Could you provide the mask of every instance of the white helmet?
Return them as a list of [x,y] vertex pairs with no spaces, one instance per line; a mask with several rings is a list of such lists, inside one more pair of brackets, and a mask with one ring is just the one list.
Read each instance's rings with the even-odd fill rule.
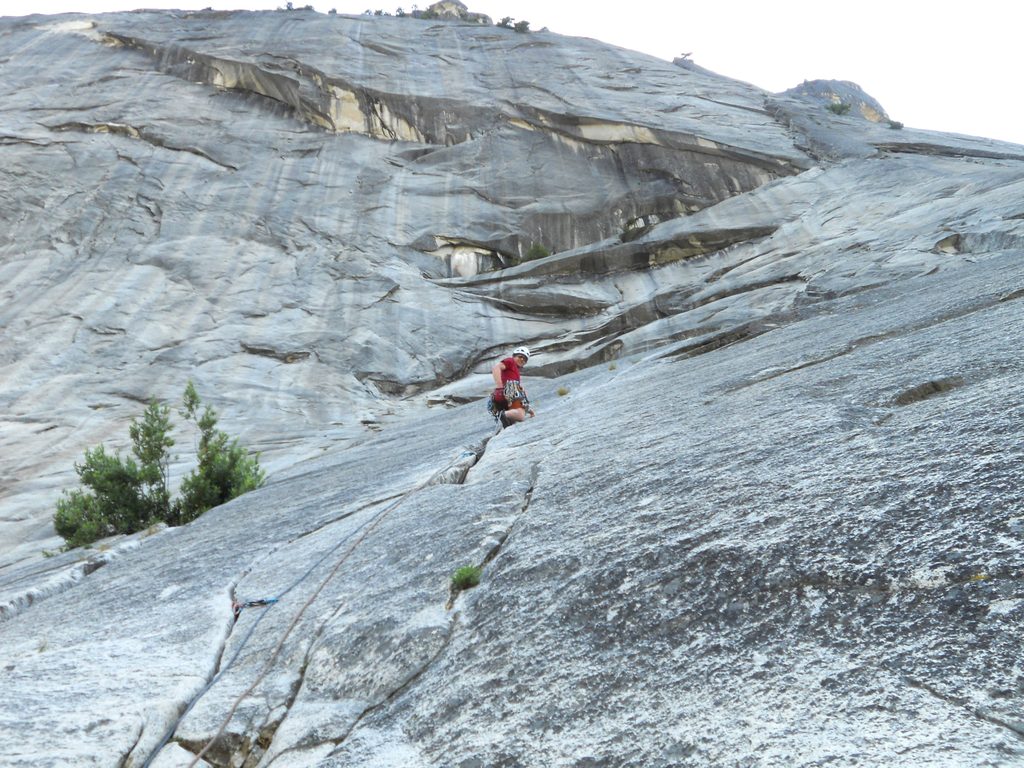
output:
[[513,356],[522,355],[528,361],[531,355],[529,348],[522,346],[513,350],[512,354]]

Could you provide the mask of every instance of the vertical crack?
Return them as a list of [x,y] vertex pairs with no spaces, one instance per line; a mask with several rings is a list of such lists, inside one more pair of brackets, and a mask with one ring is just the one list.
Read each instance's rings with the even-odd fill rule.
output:
[[[142,768],[149,768],[159,753],[171,742],[181,723],[198,702],[212,687],[217,681],[224,670],[222,669],[223,657],[237,621],[237,614],[222,635],[212,673],[207,681],[199,691],[188,701],[166,730],[164,735],[149,753],[146,759],[142,764]],[[235,606],[235,593],[239,578],[230,584],[229,590],[232,606]],[[126,757],[127,764],[133,764],[132,753],[138,745],[142,734]],[[251,571],[252,565],[243,576]]]
[[[494,536],[495,542],[485,554],[478,567],[483,570],[498,556],[518,522],[528,511],[539,474],[539,462],[534,462],[531,466],[530,479],[529,484],[523,495],[522,501],[519,510],[515,514],[510,524],[501,532]],[[465,589],[456,587],[453,583],[450,589],[449,599],[446,604],[446,610],[452,610],[458,597]]]
[[130,768],[132,762],[131,757],[132,753],[136,748],[140,742],[145,729],[145,723],[143,722],[135,739],[118,764],[118,768]]
[[330,743],[334,745],[336,751],[358,728],[365,719],[388,705],[404,692],[410,688],[431,668],[450,646],[460,616],[456,613],[449,623],[447,633],[435,653],[405,679],[378,702],[364,709],[342,736],[337,739],[326,740],[320,743]]
[[503,533],[498,537],[495,544],[484,557],[481,566],[485,567],[497,557],[519,520],[528,512],[539,474],[540,467],[539,462],[534,462],[531,467],[529,486],[524,493],[522,503],[513,520]]
[[[433,474],[430,478],[411,489],[377,512],[362,526],[343,538],[278,597],[282,597],[309,577],[315,568],[344,545],[349,545],[325,577],[321,579],[312,593],[301,605],[269,655],[262,669],[250,686],[238,696],[227,712],[216,733],[195,756],[189,767],[195,766],[214,745],[220,740],[244,698],[252,693],[265,678],[277,661],[287,639],[295,629],[307,610],[363,541],[381,525],[386,517],[407,498],[430,486],[445,483],[461,483],[470,469],[476,462],[483,451],[482,445],[473,450],[466,450],[456,459]],[[234,657],[204,688],[190,704],[188,709],[205,694],[222,673],[228,669],[241,651],[265,613],[253,624],[244,638],[240,641]],[[175,730],[188,710],[176,721]],[[149,766],[156,753],[155,751],[145,765]],[[321,620],[318,633],[327,622]],[[247,724],[246,730],[250,730],[252,724]],[[166,740],[173,736],[173,729]],[[451,633],[449,628],[446,642]],[[296,697],[301,685],[295,691]]]

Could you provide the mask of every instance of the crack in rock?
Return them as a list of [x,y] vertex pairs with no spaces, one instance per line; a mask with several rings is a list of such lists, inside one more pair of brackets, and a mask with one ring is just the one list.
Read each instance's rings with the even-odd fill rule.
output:
[[979,158],[1001,160],[1024,160],[1024,155],[1011,153],[961,147],[954,147],[945,145],[919,142],[900,143],[896,142],[888,143],[875,143],[875,147],[881,152],[893,154],[917,154],[957,158]]
[[286,352],[267,347],[262,347],[248,344],[244,342],[240,342],[240,347],[245,353],[275,359],[286,364],[292,364],[303,361],[309,358],[311,353],[305,350]]
[[[469,470],[482,454],[489,438],[485,438],[475,449],[464,451],[454,460],[414,488],[402,494],[394,502],[375,514],[362,534],[346,551],[301,607],[279,640],[262,671],[250,687],[237,699],[215,735],[201,743],[186,743],[180,739],[176,742],[187,745],[196,756],[194,764],[202,757],[211,755],[216,763],[238,765],[248,768],[256,764],[270,747],[275,733],[284,721],[302,686],[311,653],[324,629],[343,606],[339,607],[317,625],[312,639],[304,652],[301,674],[291,687],[284,703],[265,702],[268,713],[267,720],[257,729],[254,722],[246,723],[240,731],[228,733],[224,730],[234,716],[239,703],[253,692],[266,676],[282,650],[284,643],[310,605],[364,540],[403,499],[431,486],[443,484],[462,484]],[[239,655],[258,624],[258,619],[240,642],[232,659],[222,668],[223,656],[235,625],[234,621],[221,642],[215,674],[176,720],[164,741],[151,756],[146,766],[173,737],[180,724],[191,709],[212,687]],[[312,574],[311,568],[282,595]],[[231,587],[232,597],[237,586],[237,580]],[[257,735],[255,739],[246,735],[255,731]],[[266,747],[259,746],[261,739],[266,743]],[[341,543],[345,544],[350,540],[347,536]],[[450,637],[450,626],[444,642]],[[337,551],[335,546],[327,554]],[[426,666],[433,662],[435,654]]]
[[1003,302],[1024,298],[1024,288],[1000,296],[994,300],[988,299],[978,304],[970,305],[965,309],[935,318],[929,319],[883,333],[860,337],[848,343],[840,350],[781,370],[773,370],[742,383],[725,388],[722,392],[729,394],[751,387],[770,380],[811,367],[828,363],[865,347],[939,326],[948,322],[955,321],[992,308]]
[[93,123],[75,122],[70,122],[49,126],[50,130],[60,132],[74,131],[97,134],[109,134],[143,141],[155,147],[171,151],[188,153],[199,157],[227,170],[238,171],[238,167],[215,159],[202,150],[195,147],[181,146],[174,145],[144,129],[127,124],[110,122]]
[[972,705],[969,699],[942,692],[932,685],[907,675],[902,676],[905,683],[914,689],[922,691],[945,703],[958,708],[979,719],[1007,730],[1017,738],[1024,740],[1024,722],[1020,722],[1006,719],[995,714],[983,707]]
[[670,351],[657,356],[673,360],[681,360],[712,352],[725,347],[754,338],[768,331],[772,328],[761,321],[753,321],[719,333],[712,334],[692,344],[674,348]]
[[367,708],[358,716],[347,731],[338,739],[327,740],[322,743],[333,743],[336,751],[358,728],[360,723],[375,712],[387,706],[403,693],[412,687],[436,662],[444,653],[450,644],[459,620],[459,615],[455,613],[448,625],[448,629],[442,642],[435,653],[424,663],[410,674],[406,680],[392,690],[378,702]]
[[141,741],[144,731],[144,727],[140,726],[135,738],[129,748],[125,751],[124,755],[118,763],[118,768],[131,768],[133,764],[132,753]]
[[104,567],[121,554],[140,546],[141,540],[167,527],[162,525],[157,528],[142,532],[129,539],[74,563],[63,570],[58,570],[61,566],[56,566],[52,575],[40,584],[33,580],[33,585],[14,595],[0,605],[0,622],[6,621],[48,598],[69,590],[85,578]]
[[965,379],[960,376],[950,376],[933,380],[908,388],[893,398],[892,403],[898,406],[904,406],[927,399],[939,394],[948,392],[965,385]]
[[[243,748],[249,750],[244,758],[243,766],[255,765],[254,758],[258,751],[260,761],[269,753],[272,757],[263,765],[273,765],[278,759],[290,754],[305,751],[327,744],[338,746],[353,732],[366,717],[387,705],[416,682],[443,654],[450,642],[458,618],[458,614],[446,621],[443,639],[438,647],[430,653],[429,657],[420,662],[389,690],[384,695],[374,695],[374,701],[360,711],[346,728],[344,735],[336,739],[312,741],[309,733],[299,740],[285,739],[288,744],[275,753],[272,748],[272,740],[258,749],[249,742]],[[322,644],[325,631],[346,609],[346,605],[342,604],[319,620],[315,635],[306,650],[297,683],[293,686],[289,699],[274,711],[283,711],[284,715],[271,725],[279,729],[291,711],[306,681],[307,671],[313,662],[313,654]],[[457,459],[431,477],[412,492],[443,484],[463,485],[469,471],[483,455],[492,436],[487,436],[473,450],[464,450]],[[521,507],[521,511],[528,507],[536,475],[536,466],[534,476]],[[242,749],[236,749],[231,758],[233,765],[243,758]],[[496,552],[490,551],[485,562],[493,558]]]
[[[212,671],[204,686],[187,702],[182,707],[166,731],[164,735],[148,755],[142,764],[142,768],[149,768],[153,762],[169,744],[176,744],[192,753],[196,757],[191,765],[196,765],[202,762],[199,757],[198,750],[183,740],[174,740],[174,736],[180,724],[198,702],[213,686],[226,668],[222,669],[223,657],[229,641],[232,636],[237,621],[233,621],[221,637]],[[233,603],[238,579],[230,585],[229,593]],[[131,751],[125,759],[132,758]],[[134,765],[134,758],[130,764]]]
[[[528,511],[539,474],[539,462],[532,463],[529,484],[523,495],[523,499],[519,509],[514,515],[512,520],[505,530],[494,536],[495,542],[485,554],[478,567],[483,569],[497,558],[519,520]],[[449,598],[446,604],[446,610],[451,610],[459,596],[467,588],[457,588],[453,583],[450,590]]]

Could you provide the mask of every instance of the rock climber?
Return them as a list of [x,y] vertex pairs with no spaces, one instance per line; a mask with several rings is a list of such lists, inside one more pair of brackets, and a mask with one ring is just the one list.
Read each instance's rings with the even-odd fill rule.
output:
[[515,348],[511,355],[495,364],[492,369],[492,374],[495,384],[495,389],[489,400],[489,410],[500,423],[503,428],[517,422],[523,422],[527,417],[527,413],[531,418],[535,415],[521,381],[520,369],[528,363],[531,353],[527,347],[523,346]]

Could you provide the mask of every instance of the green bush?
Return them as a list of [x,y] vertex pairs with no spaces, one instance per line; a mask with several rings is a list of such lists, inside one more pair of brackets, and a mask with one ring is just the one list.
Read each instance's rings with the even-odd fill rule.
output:
[[200,413],[201,401],[190,381],[184,395],[181,415],[195,424],[199,431],[198,465],[182,482],[180,498],[171,500],[169,489],[169,448],[174,445],[168,407],[152,401],[140,420],[133,420],[129,428],[132,457],[107,453],[102,445],[86,451],[82,462],[74,465],[83,488],[67,491],[58,502],[53,520],[57,533],[64,538],[67,548],[81,546],[110,535],[134,533],[162,521],[174,526],[194,519],[206,510],[263,484],[266,474],[260,469],[257,456],[249,456],[246,450],[216,427],[217,413],[208,406]]
[[452,588],[457,591],[464,590],[479,585],[482,574],[483,568],[479,566],[468,565],[459,568],[454,571],[450,578]]
[[514,31],[521,33],[525,33],[529,31],[529,27],[530,23],[524,20],[514,23]]
[[205,511],[262,485],[266,474],[260,469],[257,456],[250,457],[246,450],[217,427],[217,413],[207,405],[200,416],[199,410],[201,403],[193,384],[189,381],[183,400],[182,417],[192,421],[199,430],[198,465],[182,482],[179,499],[174,504],[171,518],[166,521],[172,524],[181,524],[194,519]]
[[170,512],[168,485],[169,448],[175,443],[168,433],[170,429],[169,409],[153,400],[144,413],[141,421],[133,420],[129,429],[134,458],[107,453],[102,445],[86,451],[82,462],[75,464],[76,472],[89,493],[80,489],[68,492],[58,501],[54,521],[55,529],[66,541],[66,547],[80,546],[110,535],[136,532],[146,527],[154,520],[166,520]]
[[838,115],[844,115],[850,112],[851,108],[850,104],[843,102],[835,102],[828,105],[829,110]]
[[527,251],[524,257],[524,261],[539,259],[547,257],[551,255],[551,253],[543,244],[533,243]]
[[892,120],[889,120],[888,125],[890,129],[898,130],[902,129],[905,125],[901,122]]

